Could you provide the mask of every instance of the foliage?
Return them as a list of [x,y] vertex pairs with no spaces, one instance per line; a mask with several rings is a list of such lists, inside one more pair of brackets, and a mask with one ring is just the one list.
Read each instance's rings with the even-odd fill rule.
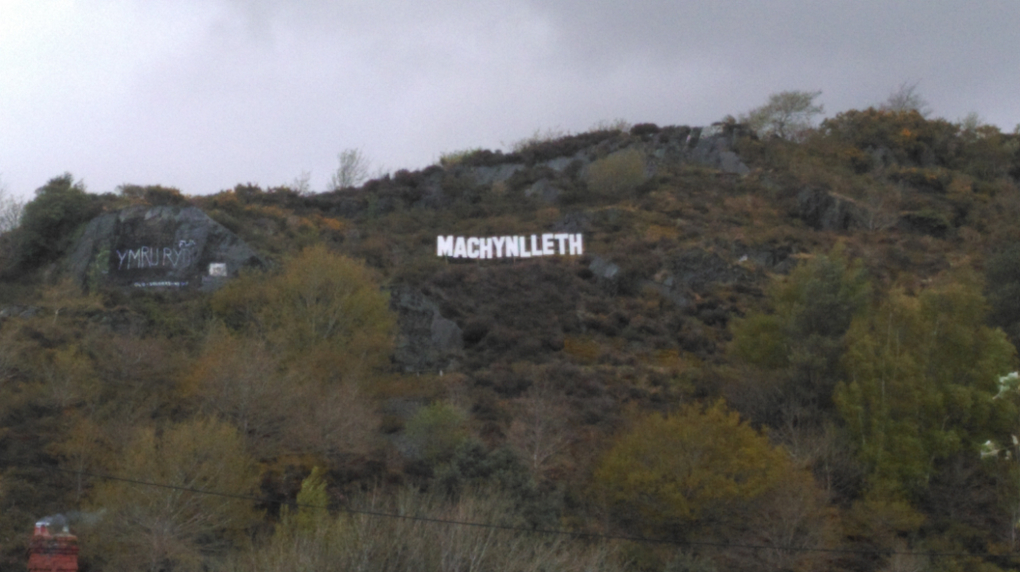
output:
[[928,120],[916,110],[887,111],[870,108],[866,110],[849,110],[822,122],[821,130],[826,136],[865,151],[886,150],[897,163],[917,166],[950,165],[954,150],[953,145],[958,127],[942,119]]
[[987,309],[979,283],[966,273],[950,282],[926,289],[917,297],[896,291],[867,315],[855,319],[847,335],[847,351],[844,358],[849,380],[837,386],[835,403],[871,473],[871,492],[878,497],[911,500],[921,491],[936,469],[938,462],[959,451],[976,454],[977,445],[1005,429],[1002,408],[994,399],[998,377],[1009,370],[1016,353],[1001,330],[994,330],[983,324]]
[[327,511],[328,497],[326,490],[325,472],[320,466],[315,466],[307,477],[302,481],[300,490],[296,498],[296,511],[292,511],[286,505],[282,509],[280,526],[293,532],[304,533],[310,533],[327,521],[329,515]]
[[746,124],[761,137],[774,135],[782,139],[798,141],[803,139],[807,130],[812,127],[814,117],[822,113],[824,109],[822,105],[814,102],[823,92],[789,91],[770,94],[767,104],[751,110],[740,118],[740,122]]
[[424,459],[432,463],[450,461],[459,446],[469,438],[467,430],[467,417],[463,411],[446,402],[436,402],[420,409],[405,425],[405,434],[408,457]]
[[647,177],[645,161],[643,156],[638,150],[629,149],[611,154],[594,162],[588,167],[587,180],[590,190],[597,196],[602,197],[623,198],[632,193]]
[[536,129],[532,135],[514,142],[511,146],[513,153],[522,153],[532,149],[554,141],[566,138],[570,136],[570,132],[564,129],[558,127],[556,128],[548,128],[544,130]]
[[86,192],[82,182],[75,183],[70,173],[52,179],[44,186],[36,190],[36,197],[25,205],[19,229],[20,236],[20,246],[19,261],[22,268],[31,269],[54,260],[65,252],[71,245],[75,237],[75,230],[98,213],[98,206]]
[[794,471],[785,452],[770,445],[768,439],[740,420],[739,415],[726,409],[721,402],[709,407],[685,406],[674,416],[648,415],[638,420],[631,429],[616,438],[600,461],[594,475],[594,489],[617,518],[648,530],[667,529],[680,530],[694,523],[726,521],[734,518],[738,507],[766,495]]
[[368,269],[352,260],[330,253],[322,246],[308,249],[285,265],[280,273],[270,277],[253,274],[236,280],[212,296],[211,307],[235,331],[231,332],[214,323],[206,340],[206,346],[186,377],[185,394],[199,398],[200,410],[233,422],[241,431],[252,453],[269,460],[284,452],[314,454],[322,458],[337,454],[364,454],[368,449],[377,420],[363,397],[363,389],[386,365],[392,342],[393,318]]
[[455,151],[445,152],[440,155],[439,164],[445,167],[450,167],[461,164],[467,159],[477,154],[482,153],[486,150],[478,147],[473,148],[468,148]]
[[[769,313],[750,312],[745,318],[733,321],[731,353],[740,360],[774,377],[779,391],[778,402],[755,403],[741,409],[766,409],[753,417],[777,427],[786,424],[821,424],[832,406],[831,399],[832,390],[841,374],[839,363],[843,348],[843,338],[852,321],[867,305],[871,290],[869,280],[861,262],[849,260],[842,247],[836,247],[827,255],[817,255],[799,265],[787,276],[774,279],[768,291]],[[735,402],[743,402],[742,397],[734,397]]]
[[211,304],[213,311],[231,327],[265,339],[282,363],[299,374],[319,379],[361,379],[386,363],[392,343],[394,318],[389,309],[386,295],[379,291],[375,277],[365,266],[349,258],[332,253],[322,244],[307,249],[284,265],[281,271],[271,276],[252,274],[232,282],[214,295]]
[[228,495],[253,496],[258,488],[257,471],[253,460],[245,454],[237,431],[227,424],[212,420],[196,419],[168,426],[158,432],[152,427],[140,427],[112,472],[127,479],[175,487],[167,488],[120,480],[109,480],[97,484],[91,496],[92,509],[105,511],[103,519],[95,525],[94,541],[88,544],[90,560],[101,562],[109,569],[202,570],[222,554],[257,518],[250,500],[190,492],[186,489],[195,489]]
[[1020,347],[1020,241],[1005,245],[988,259],[985,267],[988,298],[990,307],[989,318],[991,325],[1001,327],[1009,336],[1015,347]]
[[188,200],[178,189],[171,187],[164,187],[160,185],[140,185],[126,184],[118,187],[118,190],[122,196],[132,201],[151,206],[182,206],[188,204]]

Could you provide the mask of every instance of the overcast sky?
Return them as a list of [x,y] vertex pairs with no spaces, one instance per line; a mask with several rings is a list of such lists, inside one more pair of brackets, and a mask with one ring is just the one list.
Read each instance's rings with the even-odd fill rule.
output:
[[23,199],[52,177],[69,171],[93,192],[107,192],[124,183],[172,185],[187,194],[209,194],[249,181],[267,187],[291,183],[308,172],[312,190],[324,190],[342,149],[357,148],[382,170],[424,168],[445,152],[475,147],[502,149],[540,129],[582,132],[598,122],[621,118],[633,123],[704,125],[762,104],[770,93],[785,90],[820,90],[827,115],[880,103],[901,84],[914,81],[936,115],[956,121],[972,111],[1008,132],[1020,121],[1020,0],[1011,0],[416,0],[0,0],[0,185]]

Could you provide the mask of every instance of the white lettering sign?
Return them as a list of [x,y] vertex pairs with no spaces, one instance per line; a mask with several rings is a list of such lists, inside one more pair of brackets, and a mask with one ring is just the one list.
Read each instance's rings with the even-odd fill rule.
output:
[[189,283],[186,281],[154,281],[152,282],[134,282],[132,285],[137,288],[146,288],[150,287],[159,288],[179,288],[186,287]]
[[583,255],[583,234],[545,233],[540,235],[481,237],[437,236],[437,256],[442,257],[478,259],[509,258],[526,258],[541,256],[563,255],[578,256]]
[[124,270],[169,267],[175,268],[190,266],[197,257],[197,250],[196,243],[192,240],[182,240],[178,242],[177,248],[144,246],[124,251],[117,250],[118,262],[118,270]]

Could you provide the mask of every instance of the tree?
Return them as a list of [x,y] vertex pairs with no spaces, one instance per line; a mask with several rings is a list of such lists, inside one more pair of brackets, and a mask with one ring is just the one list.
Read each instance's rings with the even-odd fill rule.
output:
[[814,117],[823,113],[823,105],[813,102],[821,95],[821,91],[810,92],[802,91],[785,91],[770,95],[767,103],[741,116],[740,121],[747,124],[761,137],[773,135],[783,139],[798,141],[803,139],[806,131],[812,127]]
[[847,349],[844,360],[848,380],[838,385],[834,394],[838,410],[870,474],[870,494],[876,498],[911,501],[922,491],[938,468],[938,463],[958,452],[976,456],[979,444],[1010,429],[1003,401],[995,399],[999,377],[1010,371],[1016,352],[1002,331],[984,325],[987,308],[978,280],[966,273],[952,281],[927,289],[917,297],[894,291],[879,307],[855,320],[847,334]]
[[770,492],[794,471],[785,451],[772,447],[767,438],[739,419],[738,413],[728,411],[720,402],[710,407],[687,406],[674,416],[654,414],[639,419],[630,430],[617,437],[598,465],[594,475],[595,492],[604,499],[611,513],[623,522],[647,531],[669,529],[681,536],[691,524],[733,523],[741,519],[740,508]]
[[361,150],[354,148],[349,148],[342,151],[338,156],[338,160],[339,164],[337,169],[332,175],[330,181],[330,189],[334,191],[346,189],[358,186],[368,177],[370,163]]
[[20,252],[21,237],[15,231],[20,225],[24,210],[24,203],[10,196],[5,186],[0,180],[0,271],[5,271],[10,269],[18,262],[17,258]]
[[909,83],[905,81],[887,97],[886,101],[879,106],[879,109],[883,111],[900,112],[915,111],[925,118],[928,118],[931,114],[931,110],[926,100],[917,92],[918,82]]
[[73,177],[69,172],[61,176],[51,179],[46,185],[36,190],[36,198],[25,205],[19,229],[21,236],[19,261],[23,269],[33,268],[57,258],[72,244],[75,229],[98,213],[98,206],[85,191],[85,187],[81,182],[75,183]]
[[434,464],[438,464],[449,461],[454,455],[459,447],[471,437],[467,427],[468,415],[452,404],[440,401],[421,408],[414,416],[407,421],[404,431],[404,445],[405,455],[414,459],[422,459]]
[[294,411],[297,392],[284,381],[279,364],[263,340],[232,335],[222,325],[214,324],[206,338],[202,355],[195,362],[185,380],[185,393],[199,397],[204,412],[232,423],[246,439],[252,452],[257,452],[264,457],[270,457],[277,453],[287,430],[292,428],[298,416]]
[[274,275],[254,274],[240,277],[215,293],[210,303],[214,313],[228,328],[212,327],[206,350],[187,377],[189,391],[201,399],[203,410],[236,424],[254,451],[269,459],[283,449],[326,456],[337,452],[358,453],[366,451],[377,419],[362,396],[363,384],[388,364],[395,323],[386,295],[380,291],[375,277],[362,263],[330,252],[322,244],[305,250]]
[[307,249],[284,265],[281,272],[274,275],[253,274],[233,281],[215,294],[211,302],[213,310],[230,328],[265,340],[270,351],[292,375],[332,381],[357,380],[387,362],[392,344],[395,319],[388,306],[388,298],[379,288],[376,278],[366,266],[347,257],[332,253],[322,244]]
[[517,400],[518,412],[511,424],[507,433],[508,441],[527,462],[534,474],[541,474],[561,452],[569,446],[576,438],[575,432],[571,430],[569,413],[570,409],[563,398],[552,393],[548,382],[539,381],[521,398]]
[[136,482],[109,480],[98,483],[92,493],[91,509],[106,512],[92,537],[90,558],[105,563],[107,569],[160,571],[165,570],[184,571],[208,569],[209,562],[222,554],[258,518],[251,501],[230,495],[255,496],[258,485],[258,470],[253,460],[245,454],[237,431],[226,423],[209,419],[195,419],[165,427],[158,432],[152,426],[138,429],[132,442],[111,472]]
[[303,480],[296,498],[297,508],[293,510],[287,506],[282,507],[281,514],[281,527],[288,530],[282,532],[285,534],[302,533],[306,534],[313,533],[317,527],[328,524],[329,514],[327,510],[328,498],[324,476],[325,472],[320,466],[314,466],[309,476]]
[[927,119],[915,110],[893,111],[870,108],[865,110],[848,110],[822,122],[821,131],[827,137],[839,143],[851,145],[864,152],[880,149],[889,150],[893,163],[921,166],[940,165],[950,165],[957,154],[959,126],[941,119]]
[[294,178],[293,180],[287,187],[298,194],[304,196],[311,195],[312,193],[310,180],[311,180],[311,171],[302,171],[300,175]]
[[4,183],[0,179],[0,234],[6,233],[17,228],[20,224],[24,208],[24,202],[17,199],[9,194],[9,191]]
[[1006,245],[997,253],[991,256],[986,263],[985,267],[988,298],[992,310],[989,315],[991,325],[1003,328],[1009,336],[1014,346],[1020,346],[1020,242],[1013,242]]
[[[768,423],[774,427],[803,430],[805,425],[820,428],[832,407],[832,391],[841,374],[840,367],[844,336],[854,318],[866,307],[872,289],[860,260],[850,261],[838,245],[828,255],[818,255],[799,265],[786,277],[777,277],[768,290],[768,312],[750,312],[747,317],[732,322],[733,339],[730,352],[764,379],[748,379],[749,383],[768,383],[776,389],[774,396],[780,403],[755,401],[741,410],[756,409],[755,420]],[[750,395],[742,386],[737,393]],[[734,396],[739,403],[745,402],[741,396]]]

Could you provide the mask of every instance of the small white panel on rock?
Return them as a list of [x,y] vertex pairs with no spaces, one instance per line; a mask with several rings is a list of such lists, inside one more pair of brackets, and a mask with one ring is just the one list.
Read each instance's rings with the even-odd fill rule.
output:
[[209,276],[216,277],[228,277],[227,265],[226,263],[209,263]]

